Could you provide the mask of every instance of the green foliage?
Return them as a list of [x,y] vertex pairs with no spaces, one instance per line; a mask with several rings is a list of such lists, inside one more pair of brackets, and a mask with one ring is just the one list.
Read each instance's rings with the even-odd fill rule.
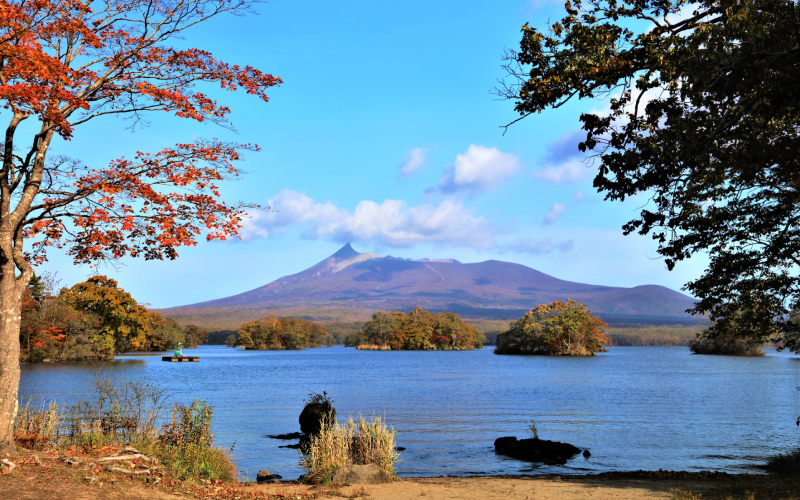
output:
[[102,276],[95,276],[82,283],[61,290],[59,298],[77,311],[95,314],[100,319],[102,326],[92,337],[92,341],[102,353],[111,357],[115,353],[134,350],[146,344],[146,337],[151,325],[147,309],[139,304],[126,292],[118,287],[115,280]]
[[359,333],[346,337],[346,345],[364,345],[389,346],[394,350],[415,350],[438,349],[448,350],[481,348],[485,338],[456,314],[447,312],[434,314],[417,306],[407,314],[399,312],[376,312],[370,321],[366,322]]
[[749,339],[716,334],[712,337],[700,335],[695,339],[689,342],[689,347],[692,352],[696,354],[740,355],[743,356],[762,356],[765,354],[758,344]]
[[742,331],[737,328],[738,322],[736,318],[742,316],[741,311],[734,311],[735,317],[728,318],[725,322],[730,329],[726,331],[717,326],[716,322],[712,322],[712,327],[701,333],[697,334],[697,338],[689,342],[689,347],[694,354],[711,354],[756,356],[765,355],[764,351],[759,348],[764,339],[756,335],[743,335]]
[[195,399],[189,407],[178,403],[173,407],[170,421],[164,427],[159,438],[164,445],[183,447],[193,446],[201,448],[210,446],[214,437],[210,429],[211,420],[213,415],[213,409],[206,402]]
[[330,336],[332,336],[335,340],[331,343],[338,344],[345,344],[347,337],[354,334],[357,334],[363,325],[365,321],[350,321],[348,322],[329,322],[321,323],[327,330]]
[[290,350],[297,350],[309,347],[319,347],[323,342],[327,343],[328,331],[319,324],[302,319],[294,318],[280,318],[272,314],[260,320],[247,322],[239,326],[238,337],[235,341],[234,346],[243,346],[249,349]]
[[567,303],[557,301],[547,305],[539,305],[523,317],[509,324],[509,330],[498,335],[495,354],[532,354],[555,355],[592,355],[610,342],[604,335],[602,329],[608,325],[590,313],[585,306],[569,298]]
[[795,449],[785,453],[775,455],[769,458],[765,468],[770,474],[786,477],[800,477],[800,448]]
[[150,326],[145,343],[137,350],[154,352],[157,351],[165,351],[177,348],[178,343],[186,343],[186,333],[173,318],[165,318],[159,313],[154,311],[150,311]]
[[587,138],[575,147],[594,153],[598,171],[593,184],[608,200],[621,201],[640,194],[649,200],[636,218],[623,226],[624,233],[650,234],[659,244],[658,251],[669,268],[697,253],[707,253],[711,260],[703,275],[685,286],[698,300],[692,311],[715,320],[708,333],[751,339],[759,343],[771,338],[795,352],[800,350],[800,323],[788,314],[800,306],[800,186],[797,174],[800,169],[800,86],[796,85],[800,66],[800,4],[785,0],[718,0],[705,2],[649,0],[567,0],[565,17],[541,31],[525,24],[519,51],[508,53],[508,79],[498,93],[515,101],[515,110],[523,117],[561,106],[571,99],[610,97],[608,112],[583,113],[580,118]]

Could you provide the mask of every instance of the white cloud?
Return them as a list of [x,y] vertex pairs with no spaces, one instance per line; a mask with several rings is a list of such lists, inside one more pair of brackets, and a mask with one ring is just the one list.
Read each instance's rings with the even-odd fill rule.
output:
[[458,154],[454,164],[447,167],[438,181],[438,189],[445,193],[461,193],[473,195],[499,187],[504,181],[515,173],[521,166],[518,158],[511,154],[503,153],[495,148],[489,148],[472,144],[465,153]]
[[593,172],[580,160],[572,160],[560,164],[547,166],[533,173],[534,178],[556,184],[581,182],[590,178]]
[[325,221],[338,219],[344,216],[344,212],[330,202],[318,203],[313,199],[302,193],[287,189],[285,189],[269,200],[267,204],[277,212],[270,214],[273,226],[284,226],[300,224],[311,221]]
[[558,242],[554,242],[547,238],[539,240],[523,239],[513,241],[502,246],[501,251],[506,252],[510,252],[540,255],[550,253],[554,251],[568,252],[572,250],[574,246],[572,240]]
[[293,225],[305,226],[304,236],[313,239],[328,239],[343,242],[349,241],[368,242],[379,246],[398,247],[411,247],[421,243],[429,243],[445,246],[464,246],[476,248],[490,248],[493,244],[493,236],[498,232],[492,223],[474,214],[459,202],[444,200],[438,205],[426,204],[408,207],[404,201],[387,199],[380,203],[369,200],[360,201],[352,213],[329,202],[319,203],[306,195],[292,190],[284,190],[268,201],[274,213],[258,213],[248,221],[242,231],[243,239],[248,240],[258,237],[267,238],[272,228]]
[[583,200],[588,196],[581,189],[573,194],[573,199],[578,202],[579,202]]
[[552,209],[545,214],[544,219],[544,225],[551,225],[555,223],[558,219],[566,207],[561,204],[555,203]]
[[368,241],[382,246],[401,247],[411,247],[421,243],[434,243],[449,246],[467,246],[479,248],[490,248],[495,230],[492,224],[481,217],[476,217],[460,203],[445,199],[437,206],[426,204],[407,208],[402,200],[386,200],[381,204],[366,200],[360,202],[353,213],[344,219],[329,223],[317,228],[315,234],[319,237],[326,237],[339,241]]
[[416,148],[407,153],[404,163],[400,167],[400,176],[404,178],[412,176],[422,167],[424,166],[426,158],[426,149],[422,148]]

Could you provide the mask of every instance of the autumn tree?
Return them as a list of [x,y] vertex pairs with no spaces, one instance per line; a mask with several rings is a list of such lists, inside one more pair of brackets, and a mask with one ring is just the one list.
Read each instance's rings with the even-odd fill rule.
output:
[[580,118],[586,138],[574,147],[592,153],[598,171],[593,184],[609,200],[622,201],[638,195],[648,199],[637,217],[623,226],[623,232],[653,236],[669,270],[695,254],[707,252],[711,260],[704,274],[684,287],[699,299],[691,313],[707,315],[714,323],[705,334],[738,337],[760,343],[770,338],[798,353],[800,325],[789,313],[800,306],[800,127],[800,49],[800,4],[790,0],[588,0],[566,1],[566,16],[547,27],[523,26],[520,50],[508,53],[507,77],[499,95],[513,100],[521,119],[578,99],[608,98],[608,111],[583,113]]
[[100,319],[102,327],[91,339],[97,346],[99,351],[111,358],[114,354],[135,350],[145,345],[150,331],[161,326],[164,322],[159,313],[154,313],[159,316],[154,319],[153,314],[143,306],[138,304],[130,294],[119,288],[116,281],[105,276],[94,276],[83,282],[62,290],[59,295],[64,302],[79,311],[92,313]]
[[[56,136],[69,141],[85,123],[113,115],[129,117],[135,126],[155,112],[230,127],[228,108],[196,87],[242,90],[265,102],[267,89],[281,81],[250,66],[231,65],[217,59],[208,51],[192,48],[183,41],[188,29],[224,13],[242,14],[250,8],[247,0],[127,0],[90,2],[78,0],[3,0],[0,6],[0,99],[7,124],[2,145],[3,163],[0,173],[0,453],[14,453],[13,425],[17,409],[19,374],[19,331],[22,296],[34,274],[33,265],[45,260],[47,248],[62,248],[78,263],[91,263],[128,256],[149,259],[176,259],[179,246],[196,244],[197,238],[223,239],[237,235],[245,204],[227,204],[220,200],[219,182],[240,175],[234,164],[243,150],[253,150],[256,146],[223,143],[217,140],[198,140],[114,160],[107,165],[86,165],[77,159],[47,155]],[[171,46],[172,40],[180,40],[179,47]],[[19,126],[33,121],[33,128]]]
[[519,319],[511,323],[508,331],[498,334],[495,354],[579,355],[577,356],[593,355],[605,345],[611,345],[610,340],[604,336],[603,329],[608,325],[595,316],[581,303],[568,299],[566,303],[559,300],[547,305],[543,304],[538,306]]
[[267,350],[297,350],[309,347],[320,347],[322,342],[327,341],[328,331],[322,326],[313,322],[298,318],[280,318],[273,313],[262,319],[243,323],[238,330],[239,337],[234,342],[233,346],[243,346],[247,348]]
[[201,330],[198,326],[190,324],[185,326],[184,331],[186,347],[193,348],[197,347],[204,342],[208,335],[208,332]]
[[485,337],[461,319],[458,314],[445,312],[435,314],[416,306],[407,314],[400,312],[376,312],[370,321],[366,322],[358,334],[349,338],[347,345],[369,344],[389,347],[394,350],[460,349],[480,348]]

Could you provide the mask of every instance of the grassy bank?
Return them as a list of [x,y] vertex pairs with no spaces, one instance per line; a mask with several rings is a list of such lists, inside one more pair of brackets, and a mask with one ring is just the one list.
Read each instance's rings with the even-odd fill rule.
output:
[[101,462],[115,462],[113,466],[119,469],[122,464],[136,474],[145,474],[149,477],[226,482],[236,481],[236,470],[228,452],[213,446],[213,435],[210,427],[214,409],[203,401],[196,400],[189,405],[171,404],[164,389],[152,384],[133,382],[122,383],[100,379],[96,384],[97,398],[61,408],[54,404],[36,406],[30,402],[21,407],[15,423],[15,442],[23,450],[60,454],[81,454],[91,457],[107,453],[111,450],[130,450],[122,457],[134,457],[127,459],[96,458]]

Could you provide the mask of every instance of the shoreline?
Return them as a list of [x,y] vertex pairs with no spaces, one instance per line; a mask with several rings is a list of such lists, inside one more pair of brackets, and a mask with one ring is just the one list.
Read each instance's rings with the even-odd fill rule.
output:
[[800,498],[800,481],[763,474],[710,471],[689,472],[677,470],[603,472],[594,474],[510,474],[475,476],[441,476],[396,478],[392,483],[375,485],[330,485],[312,486],[291,481],[266,484],[210,481],[194,478],[179,480],[163,474],[156,480],[152,477],[117,472],[103,467],[89,471],[83,466],[65,460],[69,455],[46,454],[25,450],[16,457],[17,467],[0,475],[0,495],[6,500],[32,500],[43,498],[58,500],[173,499],[177,496],[196,500],[216,499],[269,500],[290,498],[321,499],[410,500],[414,499],[489,500],[562,500],[659,498],[672,500],[762,498]]

